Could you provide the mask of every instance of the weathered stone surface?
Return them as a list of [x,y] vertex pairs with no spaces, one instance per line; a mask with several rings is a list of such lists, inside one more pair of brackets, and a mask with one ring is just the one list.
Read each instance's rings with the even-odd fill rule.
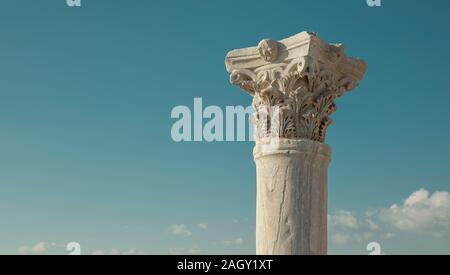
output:
[[285,140],[276,144],[259,144],[255,146],[254,154],[257,170],[257,249],[256,253],[260,255],[306,255],[311,254],[316,255],[327,254],[327,170],[330,159],[331,150],[328,145],[309,140]]
[[239,86],[253,97],[253,105],[256,111],[254,116],[256,141],[274,138],[307,139],[324,142],[327,129],[332,123],[330,116],[336,109],[335,99],[356,87],[366,71],[367,66],[364,61],[345,56],[344,46],[340,44],[328,44],[320,39],[316,34],[305,32],[296,35],[278,42],[268,39],[261,41],[258,47],[247,48],[231,51],[227,56],[225,61],[227,70],[231,73],[230,79],[232,83]]
[[336,109],[335,99],[355,88],[366,72],[367,66],[364,61],[346,56],[344,48],[341,44],[329,44],[323,41],[315,33],[303,32],[278,42],[267,38],[262,40],[257,47],[246,48],[232,51],[227,55],[225,63],[230,76],[231,83],[237,85],[253,97],[255,136],[256,143],[254,154],[257,170],[257,190],[256,253],[264,255],[279,254],[284,255],[327,254],[327,170],[332,152],[329,146],[324,144],[327,129],[332,123],[330,116]]

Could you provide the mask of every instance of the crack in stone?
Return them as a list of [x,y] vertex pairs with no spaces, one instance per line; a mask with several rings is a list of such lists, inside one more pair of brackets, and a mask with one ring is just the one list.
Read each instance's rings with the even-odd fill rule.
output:
[[282,200],[280,204],[280,208],[278,220],[278,226],[276,238],[273,248],[273,254],[275,254],[275,250],[276,246],[277,245],[280,238],[281,230],[282,214],[284,202],[285,200],[287,180],[287,177],[289,166],[286,166],[285,173],[283,179],[283,185]]

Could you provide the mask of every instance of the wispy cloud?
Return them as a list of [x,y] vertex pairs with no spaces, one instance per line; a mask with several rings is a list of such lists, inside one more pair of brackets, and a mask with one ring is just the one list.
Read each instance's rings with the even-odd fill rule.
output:
[[200,229],[207,230],[208,230],[209,226],[208,223],[201,223],[197,225]]
[[237,238],[230,240],[223,241],[223,244],[227,246],[238,245],[242,245],[244,243],[244,239],[240,237],[238,238]]
[[329,224],[332,226],[337,227],[341,227],[351,229],[356,229],[359,227],[359,223],[357,219],[351,212],[342,210],[336,210],[334,214],[329,216]]
[[169,227],[169,231],[173,234],[178,236],[187,237],[191,236],[192,234],[192,232],[188,229],[186,225],[182,224],[173,224]]
[[62,246],[58,246],[56,243],[44,242],[39,242],[34,245],[30,246],[22,246],[18,248],[18,253],[21,254],[27,255],[32,254],[43,254],[47,252],[49,252],[49,250],[57,248],[59,248]]

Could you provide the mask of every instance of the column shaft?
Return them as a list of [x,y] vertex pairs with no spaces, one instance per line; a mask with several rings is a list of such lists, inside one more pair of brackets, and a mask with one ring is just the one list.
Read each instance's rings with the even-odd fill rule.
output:
[[327,253],[327,172],[330,159],[330,146],[318,142],[307,140],[287,140],[277,144],[259,144],[255,146],[254,153],[257,170],[257,208],[256,231],[256,251],[258,255],[323,255]]

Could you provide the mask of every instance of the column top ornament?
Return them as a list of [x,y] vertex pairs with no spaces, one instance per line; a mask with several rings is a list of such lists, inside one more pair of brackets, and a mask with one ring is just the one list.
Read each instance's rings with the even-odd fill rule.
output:
[[365,61],[345,56],[345,47],[341,44],[330,44],[320,39],[316,33],[308,32],[301,32],[301,33],[279,41],[275,41],[271,39],[263,39],[257,47],[252,47],[233,50],[228,53],[225,62],[227,70],[230,74],[235,70],[247,69],[250,70],[256,70],[272,64],[283,63],[287,63],[299,58],[310,57],[325,64],[342,73],[354,78],[358,81],[362,79],[367,69],[367,65]]
[[257,47],[252,47],[234,50],[228,53],[225,60],[226,68],[230,75],[231,83],[238,86],[253,97],[253,104],[255,111],[254,123],[256,124],[255,137],[257,142],[273,138],[300,139],[307,139],[324,142],[327,128],[333,122],[329,117],[335,110],[335,99],[341,96],[346,92],[354,89],[362,79],[367,69],[367,65],[365,61],[346,56],[344,46],[340,44],[329,44],[318,37],[315,33],[303,32],[288,38],[278,41],[267,39],[262,40]]

